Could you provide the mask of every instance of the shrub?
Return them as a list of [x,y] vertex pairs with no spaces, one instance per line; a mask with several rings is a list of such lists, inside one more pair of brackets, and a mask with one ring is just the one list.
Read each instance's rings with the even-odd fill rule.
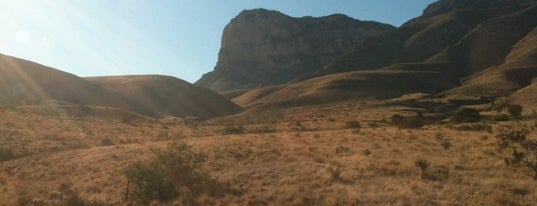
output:
[[495,116],[494,115],[493,120],[498,122],[505,121],[509,121],[510,119],[509,115],[504,114],[500,114]]
[[455,113],[452,117],[451,119],[453,122],[460,123],[466,123],[479,122],[482,118],[480,114],[476,109],[470,108],[463,108]]
[[516,118],[520,118],[522,115],[523,107],[521,105],[513,104],[514,105],[510,105],[507,107],[508,111],[512,117]]
[[244,127],[240,125],[239,126],[233,125],[226,125],[223,129],[223,134],[243,134],[244,132]]
[[107,137],[102,139],[101,138],[100,145],[101,146],[110,146],[115,145],[115,144],[111,138]]
[[509,130],[504,130],[499,133],[496,137],[497,141],[495,145],[498,152],[504,156],[504,161],[506,165],[513,165],[521,163],[525,165],[529,170],[533,172],[533,178],[537,181],[537,140],[527,140],[527,135],[529,131],[525,129],[513,129]]
[[392,115],[390,119],[391,119],[391,123],[394,125],[399,125],[402,120],[403,122],[404,117],[402,115],[398,114],[393,114],[395,115]]
[[442,181],[448,179],[449,175],[449,168],[444,166],[437,166],[431,171],[426,171],[425,173],[421,173],[423,174],[422,178],[433,181]]
[[470,124],[467,124],[456,126],[451,127],[456,130],[467,131],[483,131],[492,132],[492,126],[488,124],[482,123],[474,123]]
[[10,159],[15,159],[16,157],[15,153],[12,150],[7,148],[1,147],[0,150],[0,162],[5,161],[12,160]]
[[186,204],[190,204],[194,197],[203,194],[215,194],[222,189],[222,186],[210,178],[201,167],[204,160],[202,155],[192,152],[186,143],[173,143],[164,151],[154,149],[155,158],[148,162],[139,162],[132,165],[125,173],[128,183],[125,193],[125,199],[141,204],[146,204],[152,200],[167,201],[179,198]]
[[417,117],[406,117],[401,120],[398,125],[400,127],[398,128],[411,129],[418,129],[423,127],[424,125],[424,123],[422,119],[416,116]]
[[414,163],[414,165],[420,169],[422,174],[423,175],[424,175],[428,168],[430,164],[428,160],[424,159],[417,159]]
[[345,122],[345,128],[351,129],[355,128],[359,128],[361,127],[360,122],[356,120],[351,120],[353,121],[349,121]]

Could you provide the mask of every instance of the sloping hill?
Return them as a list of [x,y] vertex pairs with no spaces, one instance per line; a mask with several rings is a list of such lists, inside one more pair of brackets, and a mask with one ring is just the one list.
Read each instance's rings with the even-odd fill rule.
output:
[[85,78],[93,83],[121,94],[145,106],[158,113],[184,117],[190,116],[194,117],[207,118],[217,116],[233,114],[242,111],[240,107],[231,102],[224,97],[217,94],[207,89],[196,86],[182,80],[173,77],[156,75],[140,75],[136,76],[121,76],[99,77]]
[[87,105],[122,108],[144,115],[155,117],[159,116],[148,108],[117,93],[112,92],[81,78],[74,75],[32,62],[9,56],[0,54],[0,104],[15,105],[28,105],[44,103],[49,101],[62,102],[70,104]]
[[[400,64],[380,70],[348,72],[322,76],[298,83],[288,85],[283,88],[276,91],[271,91],[268,89],[261,89],[248,92],[234,99],[234,101],[254,97],[261,91],[270,91],[270,94],[263,96],[253,101],[250,98],[246,106],[248,107],[263,106],[295,106],[313,104],[329,103],[353,99],[370,98],[385,99],[397,97],[404,94],[420,92],[425,93],[436,93],[455,86],[456,78],[440,71],[434,71],[426,70],[427,67],[448,67],[449,65],[404,64]],[[424,69],[422,70],[410,70],[408,69]]]

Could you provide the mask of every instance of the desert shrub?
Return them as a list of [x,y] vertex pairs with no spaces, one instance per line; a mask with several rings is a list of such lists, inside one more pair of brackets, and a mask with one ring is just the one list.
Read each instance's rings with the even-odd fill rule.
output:
[[428,160],[424,159],[417,159],[414,163],[414,165],[420,169],[422,176],[423,176],[429,167],[430,164]]
[[493,117],[493,121],[501,122],[502,121],[508,121],[510,120],[510,116],[505,114],[501,114],[497,115]]
[[110,146],[115,145],[115,144],[111,138],[107,137],[102,139],[101,138],[100,145],[101,146]]
[[398,125],[399,128],[404,129],[418,129],[423,127],[424,125],[424,123],[422,119],[416,116],[412,117],[406,117],[401,120]]
[[272,133],[276,132],[276,129],[273,127],[267,126],[263,126],[259,128],[257,128],[252,132],[259,133]]
[[399,125],[399,123],[405,118],[401,115],[399,114],[395,114],[393,115],[392,115],[390,119],[391,119],[391,123],[394,125]]
[[529,170],[533,172],[533,178],[537,181],[537,140],[528,140],[527,136],[529,132],[527,129],[510,129],[501,131],[496,137],[497,141],[495,145],[498,152],[504,157],[504,161],[506,165],[524,164]]
[[338,145],[335,150],[336,152],[336,154],[341,155],[351,155],[353,153],[351,149],[348,147],[340,145]]
[[63,183],[59,186],[59,190],[61,194],[62,201],[64,205],[81,206],[89,205],[88,204],[88,202],[81,198],[77,190],[73,189],[71,183]]
[[453,122],[460,123],[466,123],[479,122],[482,118],[480,114],[476,109],[470,108],[464,108],[454,113],[451,119]]
[[449,175],[449,168],[445,166],[438,166],[430,170],[428,170],[423,173],[422,178],[425,179],[433,181],[442,181],[448,179]]
[[351,129],[356,128],[360,128],[361,126],[359,121],[355,120],[353,120],[345,122],[345,128]]
[[482,123],[470,123],[472,124],[467,124],[455,126],[450,127],[456,130],[467,131],[483,131],[492,132],[492,126],[488,124]]
[[152,200],[167,201],[179,199],[185,204],[191,204],[194,198],[202,194],[209,194],[211,195],[223,190],[224,187],[209,177],[201,167],[204,157],[200,154],[192,152],[186,143],[172,143],[167,149],[163,150],[153,149],[155,156],[151,161],[134,163],[125,173],[128,183],[125,193],[125,199],[138,204],[146,204]]
[[520,118],[522,115],[523,107],[521,105],[513,104],[512,105],[508,105],[507,108],[510,115],[515,118]]
[[441,145],[443,149],[447,150],[453,146],[450,140],[446,138],[439,134],[437,134],[436,137],[437,142]]
[[223,134],[243,134],[244,132],[244,127],[241,125],[238,126],[234,125],[228,125],[224,126],[223,130]]
[[4,161],[8,161],[9,160],[14,159],[16,158],[16,154],[10,149],[9,148],[1,147],[0,150],[0,162]]

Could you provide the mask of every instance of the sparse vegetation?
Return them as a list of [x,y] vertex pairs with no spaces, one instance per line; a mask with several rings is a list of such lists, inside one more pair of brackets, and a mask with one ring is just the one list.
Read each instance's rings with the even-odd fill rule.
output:
[[15,153],[11,150],[11,149],[3,147],[0,147],[0,162],[9,160],[17,158],[16,157]]
[[227,125],[225,126],[224,126],[222,134],[243,134],[245,131],[244,127],[241,125]]
[[510,129],[501,131],[496,137],[497,141],[496,146],[497,151],[504,155],[504,161],[506,165],[514,165],[522,163],[533,173],[533,178],[537,181],[537,140],[528,140],[527,136],[529,132],[527,129]]
[[192,204],[195,197],[204,194],[214,194],[221,191],[222,187],[209,177],[201,167],[204,160],[202,155],[192,152],[187,144],[174,142],[165,150],[154,149],[153,151],[155,158],[147,162],[138,162],[131,166],[125,173],[128,180],[127,190],[125,192],[125,199],[138,204],[146,204],[152,200],[167,201],[176,199],[180,199],[185,204]]
[[507,108],[509,113],[513,118],[517,118],[517,119],[521,117],[522,115],[523,107],[521,105],[515,104],[510,104],[512,105],[508,105]]
[[345,128],[350,129],[360,128],[361,126],[360,122],[356,120],[353,120],[345,122]]
[[479,112],[475,109],[471,108],[464,108],[454,113],[451,119],[451,121],[455,122],[456,123],[470,123],[477,122],[481,121],[482,117]]

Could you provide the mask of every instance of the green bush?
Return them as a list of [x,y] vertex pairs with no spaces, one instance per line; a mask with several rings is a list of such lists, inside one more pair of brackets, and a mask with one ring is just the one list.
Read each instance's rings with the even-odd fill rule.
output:
[[477,122],[481,121],[482,117],[479,112],[475,109],[471,108],[463,108],[455,113],[452,117],[451,119],[453,122],[460,123],[470,123]]

